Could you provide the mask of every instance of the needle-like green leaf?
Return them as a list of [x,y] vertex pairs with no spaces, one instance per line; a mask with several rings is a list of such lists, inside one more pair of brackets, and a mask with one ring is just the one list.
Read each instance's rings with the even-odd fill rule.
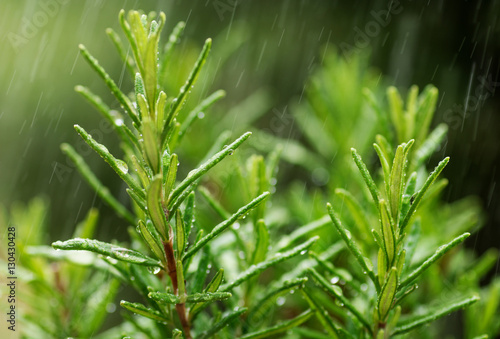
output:
[[243,216],[269,196],[270,192],[265,192],[258,197],[253,200],[248,204],[239,209],[239,210],[228,219],[219,224],[213,228],[213,230],[199,241],[185,253],[183,257],[182,256],[183,261],[187,260],[190,256],[194,255],[197,251],[214,238],[216,237],[235,222],[241,217]]
[[373,199],[377,206],[378,206],[380,194],[377,187],[370,174],[364,162],[363,162],[361,157],[353,147],[351,150],[353,158],[366,184],[371,194]]
[[308,249],[317,241],[319,237],[313,237],[304,243],[286,252],[282,253],[277,253],[273,256],[267,260],[256,265],[252,265],[249,269],[241,273],[230,283],[224,285],[221,288],[222,291],[229,291],[238,286],[252,277],[260,273],[270,267],[296,256],[300,254],[305,254]]
[[160,237],[157,231],[149,220],[145,223],[143,220],[139,220],[139,224],[138,229],[141,235],[145,242],[159,260],[160,260],[165,264],[165,255],[163,246],[162,246]]
[[394,298],[397,290],[398,284],[398,279],[397,270],[394,266],[389,272],[388,278],[387,278],[379,296],[377,305],[378,315],[380,320],[384,322],[388,313],[391,309]]
[[275,326],[262,330],[244,335],[239,338],[244,339],[258,339],[265,338],[274,337],[278,334],[285,332],[295,327],[297,327],[309,319],[314,313],[313,311],[307,310],[291,320],[285,321]]
[[408,285],[420,275],[431,265],[449,251],[453,248],[461,243],[470,236],[470,233],[464,233],[445,245],[441,246],[417,268],[411,273],[401,282],[400,286],[404,286]]
[[[185,303],[193,303],[210,302],[228,299],[233,295],[227,292],[213,292],[211,293],[197,293],[189,295],[185,298]],[[177,304],[182,302],[181,298],[173,294],[168,293],[156,292],[150,292],[148,296],[152,299],[165,304]]]
[[222,90],[218,90],[205,99],[199,104],[188,114],[186,118],[181,125],[179,133],[178,142],[182,139],[186,132],[196,119],[197,117],[201,117],[202,114],[204,114],[204,111],[214,104],[214,103],[226,96],[226,92]]
[[113,43],[116,48],[130,75],[133,76],[135,73],[135,64],[133,58],[127,53],[119,35],[111,28],[107,28],[106,31],[107,34]]
[[224,328],[230,323],[234,321],[240,317],[241,315],[247,311],[247,308],[236,308],[236,309],[225,314],[220,321],[219,321],[213,325],[208,329],[199,335],[197,339],[207,339],[211,337],[218,332]]
[[338,327],[333,321],[331,317],[322,305],[321,301],[317,300],[312,293],[308,292],[308,289],[302,289],[301,291],[303,295],[308,303],[310,307],[315,313],[316,316],[329,336],[329,338],[338,339],[340,335]]
[[76,238],[65,241],[57,241],[51,244],[53,248],[63,250],[71,250],[88,251],[104,255],[118,260],[140,265],[162,267],[161,263],[158,260],[148,257],[137,251],[125,248],[96,240]]
[[155,320],[162,323],[168,321],[168,319],[162,314],[160,312],[146,306],[140,303],[134,303],[122,300],[121,302],[120,300],[120,306],[136,314]]
[[161,145],[164,146],[167,139],[167,135],[171,124],[180,109],[195,83],[205,62],[208,57],[209,52],[211,48],[212,41],[211,39],[207,39],[201,52],[185,84],[181,88],[178,95],[174,100],[168,113],[167,113],[163,130],[161,137]]
[[368,275],[375,285],[377,289],[380,289],[379,283],[372,269],[373,265],[369,260],[369,259],[363,256],[361,251],[358,246],[354,242],[350,233],[341,223],[337,216],[336,216],[332,206],[328,202],[327,207],[331,219],[335,227],[349,249],[352,253],[364,272]]
[[89,146],[97,152],[111,167],[120,177],[124,181],[128,184],[128,185],[135,193],[141,197],[145,196],[143,191],[140,187],[138,183],[128,173],[128,168],[127,164],[123,161],[115,158],[108,150],[104,145],[100,144],[93,139],[91,135],[86,132],[83,128],[78,125],[73,126],[75,129]]
[[251,134],[249,131],[237,139],[232,143],[224,148],[219,152],[213,156],[206,162],[202,165],[196,169],[188,173],[187,177],[173,190],[169,197],[168,202],[169,208],[173,205],[180,194],[188,188],[188,187],[209,170],[221,161],[227,156],[233,154],[234,150],[238,148]]
[[158,174],[151,182],[148,192],[147,200],[148,212],[155,227],[162,236],[164,241],[169,241],[168,229],[169,231],[168,222],[162,204],[162,178]]
[[442,171],[449,161],[449,156],[440,162],[436,167],[432,173],[430,174],[422,187],[418,192],[415,197],[413,202],[410,207],[404,219],[400,225],[400,230],[399,234],[402,235],[411,218],[422,200],[425,194],[431,185],[436,179]]
[[99,111],[102,115],[113,127],[117,131],[122,141],[134,146],[138,149],[140,149],[137,137],[133,133],[125,124],[123,117],[119,112],[110,108],[103,102],[101,98],[90,91],[87,87],[81,86],[76,86],[75,91],[80,94]]
[[99,63],[96,58],[93,57],[83,45],[79,45],[80,50],[83,57],[87,60],[90,65],[99,75],[104,81],[113,94],[119,102],[127,114],[132,120],[136,125],[140,126],[140,122],[138,118],[134,108],[131,102],[125,94],[120,90],[116,84],[102,67]]
[[319,274],[315,269],[312,268],[308,270],[311,275],[314,279],[324,290],[339,300],[353,315],[369,332],[371,332],[371,328],[370,324],[365,318],[351,302],[343,295],[342,290],[339,286],[333,285],[327,281],[324,277]]
[[89,184],[96,192],[98,196],[102,199],[117,212],[117,214],[126,219],[129,223],[133,224],[136,222],[136,218],[133,214],[129,212],[127,208],[120,203],[110,192],[108,188],[103,185],[88,166],[83,158],[75,151],[71,145],[65,143],[61,145],[62,151],[71,159],[80,173]]
[[475,295],[470,296],[464,296],[456,300],[445,302],[445,305],[442,305],[437,308],[428,311],[426,315],[421,315],[405,321],[400,325],[393,330],[392,335],[398,335],[406,333],[412,330],[435,320],[450,313],[460,309],[477,302],[480,298]]

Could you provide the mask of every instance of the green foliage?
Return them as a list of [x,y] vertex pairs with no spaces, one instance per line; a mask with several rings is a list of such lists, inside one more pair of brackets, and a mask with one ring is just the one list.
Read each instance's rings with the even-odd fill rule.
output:
[[[38,198],[33,200],[26,206],[14,205],[9,213],[3,210],[0,219],[0,228],[2,232],[9,227],[15,227],[16,257],[20,259],[17,263],[16,275],[19,279],[16,288],[17,295],[16,303],[21,309],[18,329],[22,331],[23,338],[90,337],[100,329],[110,311],[115,307],[114,300],[120,285],[105,261],[92,253],[78,254],[70,252],[56,251],[47,245],[47,221],[48,205],[45,200]],[[93,237],[98,221],[98,211],[92,208],[83,221],[77,225],[74,236],[84,238]],[[0,257],[0,262],[6,266],[7,258]]]
[[[499,254],[491,250],[478,259],[461,245],[480,224],[480,209],[470,197],[454,203],[441,203],[440,196],[448,181],[439,178],[450,159],[444,157],[429,174],[426,167],[446,136],[447,127],[443,123],[430,130],[439,91],[429,84],[420,94],[416,86],[411,87],[404,102],[399,91],[391,86],[386,90],[387,104],[382,103],[383,86],[363,55],[344,61],[332,48],[326,51],[324,65],[313,74],[303,101],[291,103],[291,112],[304,136],[300,140],[283,140],[258,130],[253,133],[269,142],[255,142],[251,145],[267,154],[240,155],[251,137],[250,131],[230,140],[230,132],[222,132],[205,155],[196,159],[198,165],[190,168],[182,153],[186,144],[197,137],[189,135],[199,116],[226,95],[221,89],[193,103],[192,90],[202,76],[212,43],[208,38],[180,88],[172,89],[175,49],[185,25],[177,24],[164,47],[159,43],[166,15],[123,10],[118,17],[129,48],[116,31],[106,30],[134,84],[125,93],[84,46],[80,46],[81,55],[107,86],[121,108],[119,113],[83,85],[75,88],[113,127],[122,142],[120,155],[95,140],[82,126],[74,125],[78,134],[111,168],[126,185],[129,201],[117,198],[92,171],[82,156],[68,143],[60,146],[99,197],[121,217],[128,230],[129,241],[108,243],[94,238],[98,213],[92,209],[70,239],[45,246],[43,227],[36,226],[27,244],[21,244],[23,275],[34,301],[28,312],[25,337],[166,338],[383,338],[412,336],[416,328],[424,339],[444,334],[439,318],[463,309],[467,337],[495,336],[500,332],[498,296],[500,289],[497,279],[483,289],[479,283],[493,267]],[[284,188],[277,186],[279,159],[306,169],[313,179],[312,185],[292,184]],[[103,331],[101,327],[121,284],[136,290],[134,300],[120,300],[122,323]],[[268,101],[267,95],[257,92],[241,105],[247,124],[256,121]],[[12,213],[27,218],[14,221],[20,225],[40,225],[46,206],[37,199],[27,211]],[[57,302],[42,303],[46,295],[34,293],[42,290]],[[214,122],[201,128],[210,131]],[[221,177],[225,187],[217,187]]]
[[[167,67],[170,56],[184,25],[180,24],[176,27],[163,52],[158,54],[160,34],[166,18],[163,13],[145,15],[132,11],[127,14],[121,11],[120,21],[134,58],[127,56],[119,35],[108,29],[108,34],[135,80],[134,94],[128,95],[120,90],[114,81],[84,46],[80,46],[81,53],[90,66],[103,80],[120,105],[125,114],[116,113],[88,89],[81,86],[76,88],[114,127],[122,142],[123,155],[121,159],[111,153],[80,126],[75,125],[76,131],[93,150],[104,159],[128,187],[127,192],[132,199],[133,211],[128,209],[126,204],[113,197],[86,164],[84,159],[68,144],[61,147],[101,198],[131,225],[130,232],[133,241],[128,245],[112,244],[93,239],[76,238],[51,244],[56,250],[87,251],[97,254],[108,265],[118,279],[136,289],[143,298],[142,302],[121,301],[120,306],[144,319],[128,317],[128,321],[104,334],[117,330],[135,336],[142,332],[154,337],[167,336],[190,338],[211,336],[261,338],[284,332],[305,321],[312,315],[311,311],[276,324],[244,323],[234,321],[244,318],[248,307],[260,307],[251,303],[252,298],[265,292],[265,288],[256,287],[258,276],[266,270],[305,253],[316,242],[314,238],[283,253],[268,253],[269,231],[265,221],[265,201],[269,196],[270,180],[274,178],[278,155],[273,155],[266,164],[262,157],[252,157],[249,164],[249,183],[242,182],[249,202],[232,214],[219,205],[206,190],[201,190],[203,197],[216,208],[223,220],[217,225],[205,228],[196,221],[195,196],[205,174],[220,162],[234,153],[251,135],[248,131],[231,143],[225,141],[216,144],[199,166],[193,169],[182,179],[178,172],[179,158],[175,151],[181,144],[196,116],[224,96],[224,92],[218,91],[206,98],[185,116],[183,109],[208,57],[212,40],[207,40],[185,83],[175,96],[166,93],[162,83],[168,79]],[[245,259],[235,267],[229,264],[230,282],[223,283],[225,265],[220,259],[231,254],[237,257],[242,250]],[[254,228],[255,240],[244,240],[232,226],[251,212],[253,216],[240,226],[242,231],[248,227]],[[230,229],[241,248],[227,248],[220,239]],[[234,310],[234,293],[240,294],[247,307]],[[301,287],[303,282],[291,285],[289,279],[282,283],[289,289]],[[221,268],[211,279],[207,270],[211,267]],[[214,302],[226,301],[226,305]],[[210,307],[210,313],[202,312]]]

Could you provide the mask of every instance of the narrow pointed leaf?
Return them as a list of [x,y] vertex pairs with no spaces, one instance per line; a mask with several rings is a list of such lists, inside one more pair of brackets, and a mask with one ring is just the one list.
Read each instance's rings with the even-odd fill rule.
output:
[[170,156],[169,166],[168,164],[168,170],[166,171],[165,186],[165,195],[169,195],[172,190],[175,184],[176,177],[178,166],[178,157],[175,153]]
[[381,126],[382,126],[383,130],[383,135],[387,136],[391,135],[391,130],[389,121],[386,112],[381,108],[376,99],[374,94],[367,88],[363,88],[362,92],[364,99],[368,102],[369,106],[373,109],[376,114]]
[[387,256],[387,264],[390,268],[392,266],[395,254],[395,243],[396,241],[395,236],[395,232],[391,224],[390,218],[388,214],[388,209],[386,204],[383,198],[380,202],[380,207],[379,207],[381,222],[382,237],[384,242],[384,249]]
[[416,186],[417,177],[417,173],[413,172],[410,176],[408,180],[407,184],[405,188],[405,192],[403,196],[400,213],[400,220],[403,220],[404,216],[406,216],[407,213],[410,207],[410,206],[413,202]]
[[430,134],[420,147],[416,151],[412,163],[412,169],[416,170],[436,151],[444,139],[446,135],[448,130],[448,126],[443,123],[437,126]]
[[176,213],[176,234],[175,232],[176,240],[176,246],[177,256],[181,256],[181,255],[184,251],[186,244],[186,242],[184,224],[181,214],[179,210],[177,210]]
[[202,292],[205,281],[209,271],[208,266],[211,260],[210,251],[209,245],[206,245],[202,250],[200,257],[194,276],[194,278],[191,284],[191,291],[196,292]]
[[400,235],[402,235],[412,216],[422,200],[425,194],[431,185],[436,179],[442,171],[449,161],[449,156],[440,162],[429,176],[422,187],[418,192],[415,197],[413,202],[410,207],[404,219],[401,223],[400,228]]
[[84,337],[91,337],[100,327],[106,318],[108,313],[107,308],[110,303],[112,303],[120,286],[120,284],[118,280],[113,279],[104,283],[92,290],[92,294],[86,301],[85,308],[82,313],[80,319],[81,330],[80,334]]
[[191,192],[187,199],[185,206],[184,215],[184,222],[185,236],[186,242],[187,242],[191,233],[191,231],[194,226],[195,215],[194,214],[194,205],[195,193]]
[[140,233],[142,237],[148,246],[159,260],[163,262],[165,261],[165,255],[163,247],[161,243],[161,238],[160,240],[159,235],[154,227],[151,223],[145,223],[141,220],[139,220],[139,227]]
[[[225,271],[221,268],[212,279],[204,290],[203,293],[213,293],[217,291],[223,280],[224,272]],[[189,311],[189,319],[191,320],[203,309],[209,304],[207,303],[197,303],[196,305],[192,306],[190,310]]]
[[243,216],[269,196],[269,192],[265,192],[258,197],[253,200],[248,204],[239,209],[239,210],[228,219],[219,224],[213,228],[213,230],[199,241],[185,253],[182,259],[185,260],[196,253],[197,251],[214,238],[216,237],[240,218]]
[[135,224],[136,217],[111,194],[108,188],[103,185],[88,166],[83,158],[75,151],[71,145],[65,143],[61,145],[62,151],[68,156],[75,165],[79,172],[89,184],[96,192],[98,196],[102,199],[111,207],[115,210],[117,214],[127,220],[128,223]]
[[160,163],[161,156],[158,148],[158,144],[156,136],[155,125],[153,121],[148,118],[144,118],[142,127],[143,141],[143,148],[146,160],[153,172],[154,175],[160,173],[160,169],[161,161]]
[[93,139],[91,135],[86,132],[83,128],[78,125],[74,125],[75,129],[89,146],[97,152],[110,166],[120,177],[124,181],[126,182],[131,189],[135,191],[135,193],[144,198],[144,193],[137,182],[128,174],[128,169],[126,163],[122,161],[115,158],[108,150],[104,145],[100,144]]
[[276,307],[276,298],[281,295],[286,295],[294,292],[295,290],[300,289],[302,290],[304,286],[308,279],[305,276],[300,278],[296,278],[291,280],[287,280],[275,286],[275,284],[271,285],[268,289],[265,294],[261,295],[252,305],[256,305],[250,309],[247,316],[248,321],[251,323],[254,321],[257,322],[264,317]]
[[458,310],[468,306],[476,302],[480,299],[478,296],[475,295],[471,296],[464,296],[457,300],[454,300],[443,305],[438,308],[431,310],[426,314],[421,316],[416,317],[410,320],[407,320],[394,329],[391,335],[398,335],[406,333],[414,329],[431,322],[450,313]]
[[247,311],[247,309],[245,308],[238,308],[225,314],[222,319],[213,325],[207,330],[200,334],[198,338],[196,339],[206,339],[210,338],[215,334],[224,328],[230,323],[240,318],[241,315]]
[[148,187],[150,184],[149,176],[148,175],[145,168],[141,162],[143,160],[139,160],[135,155],[131,155],[131,160],[134,168],[140,180],[143,187]]
[[390,178],[389,192],[389,209],[395,225],[399,224],[398,223],[399,213],[402,193],[404,174],[405,160],[406,162],[404,148],[405,144],[397,146],[396,154],[392,166]]
[[453,248],[461,243],[470,236],[470,233],[464,233],[453,240],[447,244],[439,247],[436,251],[421,264],[401,282],[401,286],[405,286],[409,284],[424,272],[427,268],[444,255]]
[[[214,292],[210,293],[197,293],[190,295],[186,296],[185,301],[187,303],[195,303],[210,302],[224,300],[230,298],[233,294],[226,292]],[[168,293],[156,292],[150,292],[148,297],[161,303],[168,304],[177,304],[182,302],[181,298],[173,294]]]
[[81,86],[76,86],[75,91],[80,94],[99,111],[102,115],[113,127],[116,130],[122,141],[126,143],[139,149],[138,139],[129,128],[125,125],[123,117],[119,112],[110,108],[103,102],[101,98],[90,91],[87,87]]
[[376,152],[378,156],[383,170],[384,176],[384,181],[385,185],[386,193],[389,198],[390,195],[390,184],[391,172],[389,164],[389,160],[386,158],[384,153],[378,144],[374,143],[373,145]]
[[376,278],[372,268],[373,266],[370,261],[370,267],[367,261],[368,259],[363,256],[361,251],[352,239],[350,232],[346,230],[344,226],[341,223],[337,216],[336,216],[332,206],[328,202],[327,207],[331,219],[335,227],[349,249],[352,253],[364,272],[366,272],[377,288],[377,291],[380,287],[377,278]]
[[252,277],[260,273],[268,268],[286,260],[296,256],[300,254],[305,254],[306,251],[317,241],[319,237],[313,237],[304,243],[286,252],[282,253],[277,253],[273,256],[267,260],[251,267],[245,271],[241,273],[230,283],[224,285],[221,288],[222,291],[229,291],[238,286]]
[[365,318],[351,302],[347,298],[343,296],[342,291],[337,285],[333,285],[318,273],[315,269],[311,268],[308,271],[312,276],[317,283],[327,292],[331,295],[338,299],[352,314],[370,333],[371,331],[371,327],[369,323]]
[[371,194],[373,199],[377,206],[379,201],[380,194],[377,187],[370,174],[366,166],[362,160],[361,157],[353,147],[351,150],[353,158],[366,184]]
[[156,176],[152,181],[148,190],[147,204],[150,217],[159,233],[161,234],[164,240],[169,241],[167,222],[164,210],[162,204],[162,180],[160,176]]
[[369,223],[368,219],[366,218],[366,214],[362,212],[363,210],[360,203],[356,199],[350,192],[340,188],[337,188],[334,193],[343,198],[345,203],[346,203],[347,207],[355,222],[358,227],[361,234],[367,234],[370,232]]
[[220,217],[224,219],[228,219],[230,217],[230,213],[217,201],[205,187],[200,186],[197,191],[202,194],[200,195],[206,200],[209,205]]
[[141,210],[145,213],[147,213],[146,203],[145,198],[141,197],[135,193],[136,192],[130,189],[126,189],[127,194],[129,195]]
[[166,71],[168,63],[170,60],[174,47],[178,43],[180,35],[181,35],[185,27],[185,23],[181,21],[176,25],[171,33],[163,51],[163,56],[161,57],[160,68],[160,78],[162,83],[164,82],[166,75]]
[[394,124],[397,134],[398,143],[403,142],[407,138],[406,134],[406,130],[405,121],[403,113],[403,104],[402,100],[398,91],[394,86],[390,86],[387,90],[387,95],[389,102],[391,117],[393,125]]
[[398,284],[398,280],[397,269],[393,267],[390,271],[387,279],[385,283],[382,288],[378,301],[378,313],[380,321],[385,321],[386,317],[388,313],[391,309],[394,298],[397,290]]
[[129,73],[133,76],[135,72],[134,66],[135,66],[133,58],[126,52],[120,37],[119,36],[112,28],[107,28],[106,31],[107,34],[113,43],[117,50],[119,54]]
[[341,337],[338,329],[331,317],[321,304],[321,302],[314,297],[307,289],[303,289],[302,292],[306,300],[313,311],[316,311],[315,314],[318,319],[329,336],[329,338],[333,338],[335,339]]
[[236,148],[238,148],[251,134],[249,131],[237,139],[232,143],[216,154],[212,157],[206,162],[202,165],[196,169],[188,173],[187,177],[173,190],[168,199],[169,203],[169,207],[172,206],[176,198],[189,186],[228,155],[232,154]]
[[83,57],[87,60],[90,65],[99,75],[104,81],[113,94],[119,102],[127,114],[132,120],[136,124],[140,127],[140,122],[137,116],[132,104],[126,95],[120,90],[116,84],[107,73],[99,64],[99,63],[88,51],[83,45],[79,45],[80,50]]
[[313,311],[307,310],[291,320],[285,321],[277,325],[260,331],[247,334],[240,337],[242,339],[258,339],[265,338],[274,337],[279,334],[287,331],[295,327],[297,327],[309,319],[314,313]]
[[163,131],[161,141],[163,142],[160,144],[164,145],[170,124],[173,121],[185,100],[192,87],[193,87],[208,56],[211,47],[212,39],[207,39],[203,48],[185,84],[181,88],[178,95],[172,103],[172,105],[166,117]]
[[159,312],[140,303],[136,303],[128,302],[123,300],[121,301],[120,302],[120,306],[136,314],[155,320],[162,323],[168,321],[168,320],[164,315]]
[[205,99],[191,111],[181,125],[179,133],[179,139],[180,141],[189,128],[193,123],[196,119],[198,117],[202,114],[204,114],[204,111],[214,104],[214,103],[226,96],[226,92],[222,90],[218,90]]
[[96,240],[76,238],[65,241],[57,241],[51,244],[53,248],[63,250],[80,250],[93,252],[119,260],[135,264],[147,266],[156,266],[161,267],[161,263],[157,260],[146,256],[139,252],[118,246]]
[[293,244],[296,240],[320,229],[331,224],[331,219],[327,214],[319,219],[311,222],[298,228],[289,235],[283,235],[280,240],[276,246],[276,251],[280,251],[287,248]]
[[255,226],[256,228],[256,243],[254,251],[252,257],[251,264],[256,264],[264,260],[266,257],[269,245],[269,235],[267,227],[264,220],[260,219]]
[[380,247],[378,253],[377,268],[378,280],[380,285],[382,286],[385,279],[385,277],[387,270],[388,265],[387,262],[387,255],[383,247]]
[[438,96],[438,91],[436,87],[430,85],[425,88],[420,97],[423,98],[419,102],[419,106],[416,113],[415,140],[425,140],[427,136],[428,130],[433,118],[437,102]]

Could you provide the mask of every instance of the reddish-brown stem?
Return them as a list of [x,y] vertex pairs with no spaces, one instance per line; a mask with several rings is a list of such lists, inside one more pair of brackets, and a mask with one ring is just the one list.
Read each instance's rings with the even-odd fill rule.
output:
[[[166,256],[168,273],[171,280],[175,296],[178,295],[178,281],[176,264],[173,246],[171,239],[163,244]],[[185,303],[176,304],[176,310],[183,328],[185,337],[187,339],[192,339],[190,331],[190,326],[189,322],[187,318]]]

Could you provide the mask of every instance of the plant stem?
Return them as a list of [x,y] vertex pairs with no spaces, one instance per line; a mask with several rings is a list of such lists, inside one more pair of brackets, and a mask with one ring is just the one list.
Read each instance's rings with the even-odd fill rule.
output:
[[[163,242],[167,263],[167,267],[169,276],[171,280],[175,296],[178,296],[178,288],[177,271],[172,240],[171,236],[167,242]],[[187,317],[185,303],[176,304],[176,309],[182,325],[184,333],[186,339],[192,339],[190,331],[190,325]]]

